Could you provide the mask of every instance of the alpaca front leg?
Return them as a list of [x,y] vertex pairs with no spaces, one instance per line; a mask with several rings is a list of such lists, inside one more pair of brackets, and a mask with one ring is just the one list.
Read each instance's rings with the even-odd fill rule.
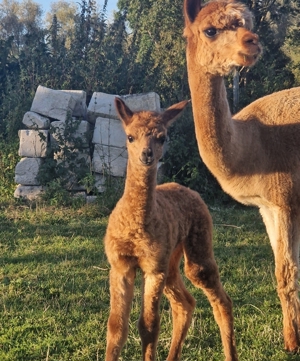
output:
[[291,213],[276,207],[273,209],[262,207],[260,211],[264,221],[274,254],[275,260],[275,273],[277,281],[277,290],[281,303],[283,315],[283,332],[285,349],[292,352],[297,351],[300,346],[300,307],[298,293],[299,242],[300,236],[300,218]]
[[106,356],[105,361],[118,361],[119,355],[128,335],[128,322],[133,296],[135,273],[135,269],[123,270],[118,270],[112,267],[110,273],[110,313],[107,325],[107,339]]
[[143,361],[155,361],[156,357],[156,350],[160,326],[159,307],[165,281],[165,277],[164,274],[152,274],[150,275],[144,275],[143,294],[142,308],[140,318],[138,324],[138,328],[141,339],[142,345],[142,349]]

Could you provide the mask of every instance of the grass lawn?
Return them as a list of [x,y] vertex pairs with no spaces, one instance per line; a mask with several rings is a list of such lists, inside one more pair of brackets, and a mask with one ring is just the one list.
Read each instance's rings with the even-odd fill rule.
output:
[[[46,360],[59,361],[73,361],[104,360],[106,325],[109,309],[109,290],[108,277],[109,267],[103,249],[103,238],[107,222],[95,204],[74,209],[39,206],[32,208],[24,205],[1,204],[0,212],[1,248],[0,263],[0,310],[1,314],[0,333],[0,361]],[[214,221],[214,247],[222,281],[234,304],[235,327],[238,351],[241,361],[284,361],[300,360],[300,355],[289,355],[283,351],[281,307],[276,292],[273,255],[257,209],[234,206],[210,208]],[[219,361],[224,359],[219,333],[208,302],[202,292],[196,289],[187,281],[188,287],[197,300],[197,306],[189,333],[184,346],[182,361]],[[140,292],[138,276],[130,323],[130,330],[128,340],[123,350],[120,361],[141,361],[141,347],[136,325],[140,307]],[[157,361],[165,361],[170,343],[171,329],[171,317],[168,303],[164,297],[162,304],[161,327]]]

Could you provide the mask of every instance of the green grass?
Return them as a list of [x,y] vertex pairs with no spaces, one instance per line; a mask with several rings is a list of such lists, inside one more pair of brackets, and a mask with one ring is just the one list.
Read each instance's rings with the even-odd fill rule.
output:
[[[109,290],[108,275],[109,267],[103,249],[103,241],[107,220],[95,205],[83,206],[77,209],[40,206],[34,208],[6,203],[0,208],[0,271],[0,361],[46,360],[72,361],[104,360],[106,325],[109,309]],[[276,293],[273,256],[258,210],[236,206],[230,207],[210,208],[215,223],[214,240],[215,255],[219,266],[222,281],[234,304],[235,327],[238,351],[241,361],[285,361],[300,360],[300,356],[286,354],[283,349],[281,308]],[[197,300],[197,306],[189,333],[184,346],[182,361],[219,361],[224,359],[219,333],[209,305],[202,292],[192,287],[187,280],[187,286]],[[120,360],[132,361],[141,360],[140,341],[136,327],[140,306],[139,276],[130,321],[130,330],[128,340],[123,350]],[[157,361],[166,360],[171,335],[171,318],[168,302],[163,298],[161,318],[161,330]]]

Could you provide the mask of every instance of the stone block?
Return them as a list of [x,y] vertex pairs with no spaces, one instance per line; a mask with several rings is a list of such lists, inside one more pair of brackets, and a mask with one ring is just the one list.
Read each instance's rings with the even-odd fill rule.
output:
[[23,118],[22,123],[28,127],[28,128],[35,129],[49,129],[50,125],[50,121],[49,118],[43,116],[37,113],[29,111],[30,112],[26,112]]
[[69,93],[63,92],[59,90],[53,90],[39,85],[38,87],[30,110],[32,111],[53,119],[65,121],[69,116],[71,117],[75,108],[76,104],[76,100]]
[[121,96],[122,100],[124,100],[127,106],[133,111],[147,110],[152,111],[160,112],[161,111],[160,102],[160,98],[158,94],[154,92],[148,92],[150,93],[136,94],[132,94]]
[[106,184],[106,177],[102,174],[95,173],[95,186],[98,191],[98,192],[103,193],[106,189],[105,182]]
[[49,130],[35,130],[29,129],[31,130],[20,130],[18,134],[19,134],[20,143],[19,146],[19,155],[22,157],[46,157],[47,153],[48,142],[49,136],[48,138]]
[[84,201],[86,201],[86,197],[87,197],[86,193],[82,191],[83,192],[78,191],[80,192],[75,192],[71,195],[75,198],[79,198],[83,200]]
[[88,204],[95,203],[97,200],[97,196],[95,196],[87,195],[86,198],[86,203]]
[[76,103],[75,107],[73,111],[72,116],[81,118],[86,120],[87,116],[87,110],[86,97],[86,93],[85,91],[75,90],[60,90],[70,95],[75,99]]
[[87,117],[89,122],[94,123],[99,116],[107,118],[118,119],[118,116],[115,109],[114,101],[115,97],[118,97],[118,95],[106,94],[107,93],[98,92],[94,92],[88,106],[88,113]]
[[124,177],[126,171],[127,163],[127,150],[124,148],[113,147],[109,147],[105,145],[96,144],[94,148],[93,158],[92,162],[93,170],[97,173],[108,174],[119,177]]
[[37,199],[41,196],[44,191],[44,187],[42,186],[28,186],[19,184],[16,189],[14,193],[14,197],[17,198],[23,198],[32,201]]
[[[80,138],[81,142],[78,142],[79,146],[85,148],[89,147],[90,135],[91,137],[90,128],[90,123],[84,120],[81,121],[73,119],[72,122],[58,121],[53,121],[50,126],[50,139],[52,146],[56,147],[66,145],[71,147],[76,146],[76,138]],[[70,139],[65,144],[65,137]]]
[[16,164],[15,171],[15,183],[18,183],[24,185],[40,185],[40,184],[37,179],[38,174],[43,161],[42,158],[22,158],[20,162]]
[[116,119],[111,119],[100,117],[96,119],[92,142],[95,144],[100,144],[113,146],[120,147],[126,147],[126,135],[122,125],[121,121]]
[[108,118],[115,119],[119,119],[115,108],[114,101],[115,97],[119,97],[123,99],[130,109],[134,111],[147,110],[161,112],[160,103],[160,99],[158,95],[154,92],[121,96],[108,94],[100,92],[94,92],[89,104],[88,109],[88,121],[94,123],[98,117]]

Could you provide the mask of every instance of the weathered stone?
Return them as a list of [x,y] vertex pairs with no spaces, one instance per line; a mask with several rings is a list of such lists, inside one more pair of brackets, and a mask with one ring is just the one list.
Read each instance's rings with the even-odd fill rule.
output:
[[86,196],[87,196],[85,192],[75,192],[71,195],[75,198],[82,198],[85,202],[86,200]]
[[42,164],[42,159],[40,158],[22,158],[20,162],[16,164],[15,171],[15,183],[18,183],[24,185],[40,185],[40,184],[37,179],[38,174],[41,166]]
[[30,110],[32,111],[51,118],[64,121],[69,117],[71,117],[76,106],[76,102],[74,98],[69,94],[65,92],[58,90],[53,90],[42,86],[38,86],[32,105]]
[[120,120],[104,118],[103,117],[99,117],[96,119],[92,142],[95,144],[100,144],[119,147],[126,147],[126,135]]
[[97,201],[97,196],[93,196],[87,195],[86,198],[86,202],[87,204],[94,203]]
[[106,185],[106,177],[102,174],[95,173],[95,186],[98,191],[98,192],[102,193],[105,192],[106,188],[105,183]]
[[92,97],[88,106],[88,113],[87,117],[89,122],[94,123],[97,117],[102,117],[118,119],[118,116],[115,109],[114,100],[119,95],[105,94],[107,93],[98,92],[94,92]]
[[136,94],[132,94],[121,96],[122,100],[124,100],[127,106],[133,111],[139,111],[144,110],[160,112],[161,111],[160,102],[160,98],[158,94],[154,92],[148,92],[150,93]]
[[86,93],[85,91],[77,90],[61,90],[64,92],[70,95],[75,99],[76,103],[75,107],[72,114],[75,117],[77,117],[85,119],[87,118],[87,110],[86,97]]
[[96,144],[94,148],[93,160],[92,163],[93,169],[96,173],[107,174],[120,177],[124,177],[126,171],[127,163],[127,150],[124,148],[113,147],[109,147],[105,145]]
[[155,111],[160,112],[160,100],[159,95],[153,92],[142,94],[137,94],[121,96],[108,94],[100,92],[94,92],[88,107],[88,121],[94,123],[97,117],[109,118],[114,119],[119,119],[116,111],[114,103],[115,97],[119,97],[123,99],[130,109],[134,111],[145,110]]
[[46,157],[48,142],[48,138],[49,130],[35,130],[29,129],[31,130],[20,130],[18,134],[20,139],[19,150],[19,155],[22,157]]
[[[53,121],[50,126],[51,131],[50,134],[50,139],[52,146],[56,147],[65,145],[73,147],[77,141],[80,147],[89,147],[89,143],[91,135],[90,130],[90,123],[84,120],[81,121],[77,120],[72,120],[72,123],[67,122],[63,121]],[[79,143],[77,138],[80,139]]]
[[17,198],[22,198],[27,199],[32,201],[37,199],[41,196],[44,191],[44,187],[42,186],[28,186],[19,184],[16,189],[14,193],[14,197]]
[[26,112],[23,118],[22,123],[28,127],[28,128],[37,129],[49,129],[50,125],[50,121],[49,118],[43,116],[37,113],[29,111],[30,112]]

